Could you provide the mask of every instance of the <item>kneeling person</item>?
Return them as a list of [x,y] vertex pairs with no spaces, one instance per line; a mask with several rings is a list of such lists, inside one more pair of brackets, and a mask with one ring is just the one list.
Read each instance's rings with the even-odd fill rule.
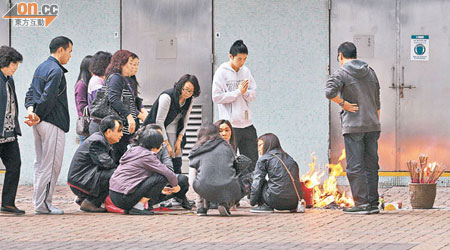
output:
[[[255,171],[253,173],[253,181],[251,189],[250,202],[252,206],[258,204],[258,207],[252,208],[249,212],[260,213],[272,213],[274,209],[281,210],[289,210],[295,213],[298,201],[302,199],[302,194],[299,176],[299,169],[297,164],[293,158],[282,149],[280,142],[277,136],[271,133],[267,133],[258,138],[258,150],[260,157],[257,162]],[[266,175],[268,178],[266,181]]]
[[72,160],[68,175],[68,183],[73,193],[78,196],[76,202],[80,205],[80,209],[87,212],[105,212],[106,210],[100,207],[109,193],[109,180],[117,166],[114,162],[111,145],[119,142],[123,134],[122,133],[123,126],[118,117],[110,116],[106,116],[100,123],[101,132],[97,132],[89,136],[78,148]]
[[[163,136],[156,130],[145,127],[136,138],[136,145],[129,149],[122,157],[119,165],[110,180],[110,197],[112,202],[118,207],[125,210],[125,213],[140,215],[148,215],[154,213],[144,209],[144,204],[148,202],[151,205],[157,204],[164,199],[166,195],[177,193],[181,190],[177,177],[174,173],[159,160],[157,154],[162,149]],[[168,183],[173,187],[164,187]]]

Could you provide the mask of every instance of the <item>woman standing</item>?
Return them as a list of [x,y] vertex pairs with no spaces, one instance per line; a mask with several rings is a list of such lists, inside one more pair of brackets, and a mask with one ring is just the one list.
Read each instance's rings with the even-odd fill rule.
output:
[[[258,207],[250,209],[250,212],[259,213],[273,213],[274,209],[295,211],[298,203],[299,198],[301,198],[301,187],[299,177],[299,169],[295,160],[284,151],[277,136],[271,133],[267,133],[258,138],[258,152],[260,156],[256,164],[256,168],[253,175],[254,180],[251,187],[250,204],[253,206],[258,204]],[[268,175],[268,180],[265,179]]]
[[119,142],[113,146],[114,152],[114,157],[117,163],[118,163],[123,154],[126,152],[130,139],[134,133],[139,127],[139,122],[138,117],[140,114],[137,104],[136,99],[133,95],[129,84],[125,79],[133,74],[133,63],[132,52],[125,50],[119,50],[112,56],[111,61],[106,70],[106,76],[108,87],[108,98],[111,106],[125,122],[123,133],[123,136]]
[[163,91],[154,103],[151,110],[144,123],[144,125],[155,123],[161,127],[163,131],[163,137],[170,155],[172,158],[174,170],[176,174],[181,174],[182,158],[182,148],[184,145],[183,140],[193,103],[193,98],[200,96],[200,87],[197,79],[195,75],[184,74],[175,84],[173,88]]
[[[88,85],[92,75],[90,71],[89,72],[89,67],[91,62],[92,56],[88,54],[82,61],[80,65],[80,70],[77,81],[75,85],[75,102],[77,110],[78,116],[78,117],[82,117],[83,115],[83,111],[88,105],[88,99],[87,95],[88,91]],[[79,135],[79,140],[81,145],[86,138],[86,136],[84,135]]]
[[[112,56],[110,52],[99,51],[94,54],[91,60],[90,64],[89,69],[92,74],[91,78],[88,85],[88,105],[89,110],[96,96],[97,91],[103,87],[105,79],[105,73],[106,69],[110,62]],[[101,120],[91,118],[89,129],[89,133],[92,134],[100,130],[99,124]]]
[[129,84],[131,92],[136,99],[136,105],[138,109],[140,112],[138,116],[138,117],[141,121],[145,120],[148,114],[148,111],[144,108],[142,99],[138,97],[139,91],[138,93],[139,84],[137,80],[136,76],[139,66],[139,58],[136,54],[132,53],[131,55],[132,59],[132,63],[133,69],[131,76],[126,78],[128,84]]
[[15,205],[16,194],[20,176],[21,162],[20,150],[17,137],[21,134],[19,122],[18,103],[13,76],[19,65],[23,59],[22,55],[18,51],[11,47],[1,45],[0,50],[0,158],[6,169],[2,190],[1,211],[16,214],[25,214],[25,211],[18,209]]

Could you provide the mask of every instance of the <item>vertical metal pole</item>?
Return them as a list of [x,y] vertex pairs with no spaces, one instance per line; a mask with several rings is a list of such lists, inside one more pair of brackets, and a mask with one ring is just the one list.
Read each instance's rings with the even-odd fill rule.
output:
[[[399,88],[396,88],[396,99],[395,122],[395,130],[394,128],[395,136],[395,146],[396,150],[395,154],[395,170],[400,171],[400,164],[401,142],[399,134],[401,130],[400,127],[401,109],[400,104],[401,106],[399,95]],[[401,39],[400,12],[400,7],[401,9],[400,2],[402,0],[396,0],[396,10],[395,14],[396,18],[396,25],[397,29],[396,36],[396,63],[395,61],[396,67],[396,85],[399,86],[400,81],[399,77],[400,77],[399,71],[401,62],[400,52],[401,46],[401,42],[400,37]]]
[[120,48],[122,51],[122,39],[123,35],[121,34],[123,34],[122,29],[122,16],[123,8],[122,4],[123,6],[123,2],[124,1],[120,0],[120,32],[119,30],[120,38]]
[[[329,77],[331,74],[331,57],[332,59],[331,52],[331,14],[332,4],[332,0],[328,0],[328,48],[329,56],[328,69]],[[329,101],[328,104],[328,110],[329,110],[328,114],[329,120],[328,139],[328,162],[331,163],[331,101]]]
[[[8,40],[9,40],[8,43],[9,47],[12,47],[12,40],[11,42],[12,38],[11,40],[12,36],[11,37],[12,29],[12,20],[10,17],[8,20],[9,25]],[[8,10],[11,9],[12,5],[12,0],[9,0],[8,3],[9,3]]]

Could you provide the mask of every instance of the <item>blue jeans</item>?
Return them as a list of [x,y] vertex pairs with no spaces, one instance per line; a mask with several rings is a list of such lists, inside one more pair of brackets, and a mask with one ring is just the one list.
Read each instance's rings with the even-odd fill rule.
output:
[[378,141],[380,134],[379,130],[374,132],[344,134],[344,139],[345,147],[347,158],[346,157],[347,165],[347,177],[349,181],[354,201],[356,206],[367,205],[378,205],[379,196],[378,191],[378,179],[379,181],[378,172],[379,168],[378,161],[379,160],[377,151],[378,149]]

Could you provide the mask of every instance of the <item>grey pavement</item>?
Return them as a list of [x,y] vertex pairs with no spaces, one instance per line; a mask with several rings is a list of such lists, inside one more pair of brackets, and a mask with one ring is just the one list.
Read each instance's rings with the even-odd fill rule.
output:
[[[74,197],[67,186],[57,186],[54,197],[54,205],[65,210],[65,215],[34,215],[31,202],[32,186],[19,186],[16,205],[28,213],[23,216],[0,214],[0,226],[2,230],[0,237],[0,249],[140,249],[144,248],[155,249],[450,249],[450,188],[438,188],[434,209],[426,210],[414,210],[409,206],[408,187],[396,187],[380,189],[380,194],[384,194],[387,201],[403,200],[404,208],[396,213],[383,213],[372,215],[346,215],[341,210],[329,209],[307,209],[304,214],[298,214],[283,212],[262,215],[249,213],[250,207],[246,200],[241,201],[241,207],[232,212],[232,217],[219,217],[217,210],[210,210],[207,217],[199,217],[192,211],[188,211],[178,208],[171,212],[160,212],[152,216],[134,216],[108,213],[96,214],[82,212],[73,201]],[[188,196],[193,199],[193,193],[189,192]]]

